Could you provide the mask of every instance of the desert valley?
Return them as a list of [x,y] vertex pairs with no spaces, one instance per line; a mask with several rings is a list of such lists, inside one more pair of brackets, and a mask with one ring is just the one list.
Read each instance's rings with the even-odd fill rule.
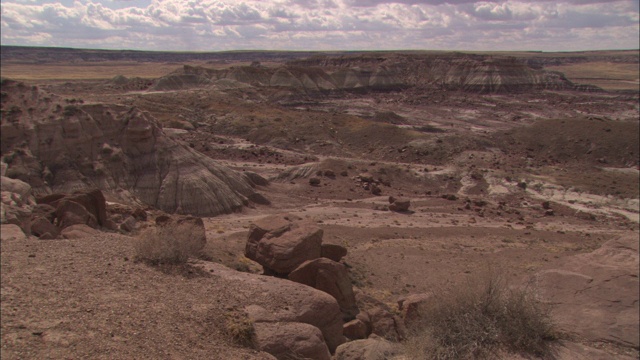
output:
[[304,52],[250,51],[198,53],[86,50],[2,46],[1,127],[2,204],[1,263],[1,359],[404,359],[639,359],[640,95],[639,51],[545,52]]

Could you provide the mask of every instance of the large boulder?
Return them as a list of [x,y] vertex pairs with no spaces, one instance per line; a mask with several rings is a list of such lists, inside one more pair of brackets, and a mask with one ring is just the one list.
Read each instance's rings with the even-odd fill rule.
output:
[[60,231],[60,229],[54,225],[47,219],[45,217],[39,216],[31,219],[30,224],[30,233],[35,236],[41,238],[49,238],[49,239],[57,237]]
[[235,271],[220,264],[198,261],[193,264],[213,276],[221,277],[233,284],[243,284],[234,290],[234,297],[240,298],[245,305],[244,310],[254,324],[263,323],[303,323],[314,326],[319,329],[330,351],[334,352],[338,345],[344,342],[342,331],[343,322],[339,306],[334,298],[323,292],[310,287],[287,280],[269,276],[265,276]]
[[319,228],[311,223],[299,223],[296,227],[277,236],[270,237],[265,236],[260,239],[255,247],[250,246],[251,240],[251,232],[247,247],[248,251],[245,251],[246,256],[262,265],[265,269],[265,273],[281,276],[285,276],[295,269],[305,261],[315,259],[321,257],[321,247],[323,230]]
[[254,344],[257,349],[273,355],[278,359],[291,359],[330,360],[331,355],[320,330],[316,327],[305,323],[289,322],[283,323],[258,323],[254,324],[255,336]]
[[64,199],[57,203],[55,214],[57,221],[57,225],[61,230],[72,225],[81,224],[87,225],[93,228],[98,228],[98,222],[95,216],[88,211],[85,207],[78,203],[67,199]]
[[345,321],[353,320],[359,311],[356,302],[350,278],[345,266],[332,260],[325,258],[317,258],[319,259],[310,260],[303,263],[287,276],[290,280],[316,288],[329,294],[335,298],[339,305]]
[[357,318],[367,322],[371,327],[371,333],[382,337],[391,341],[399,341],[406,338],[407,331],[403,321],[399,316],[395,315],[392,309],[387,305],[381,301],[360,291],[356,291],[356,298],[357,304],[361,311],[357,316]]
[[290,214],[282,214],[280,215],[268,216],[253,222],[250,226],[247,242],[245,248],[245,257],[255,260],[259,242],[264,238],[271,238],[280,236],[291,229],[296,226],[293,221],[300,219]]
[[639,323],[640,319],[638,306],[640,294],[638,275],[639,271],[639,237],[637,233],[623,236],[617,239],[608,241],[600,248],[590,253],[582,254],[567,258],[562,267],[540,271],[536,276],[537,284],[543,299],[553,304],[552,316],[563,331],[577,334],[581,337],[593,342],[611,342],[636,348],[640,345]]

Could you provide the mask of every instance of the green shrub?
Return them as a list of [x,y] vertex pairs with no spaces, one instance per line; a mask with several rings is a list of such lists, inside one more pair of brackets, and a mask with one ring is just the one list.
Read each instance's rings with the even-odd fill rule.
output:
[[410,328],[411,335],[406,344],[407,353],[411,359],[458,359],[499,358],[502,352],[523,353],[544,357],[551,355],[551,340],[555,340],[554,328],[547,307],[537,301],[531,289],[511,289],[502,275],[491,272],[473,279],[454,289],[433,296],[432,300],[420,309],[420,321]]

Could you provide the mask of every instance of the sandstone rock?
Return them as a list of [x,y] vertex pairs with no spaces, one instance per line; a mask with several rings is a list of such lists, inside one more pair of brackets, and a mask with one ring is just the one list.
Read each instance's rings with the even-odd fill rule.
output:
[[84,224],[94,228],[98,228],[98,222],[94,215],[90,213],[87,209],[80,204],[74,201],[65,198],[58,203],[56,209],[55,214],[57,221],[57,225],[61,230],[69,226],[77,224]]
[[2,241],[7,240],[25,240],[27,237],[20,227],[14,224],[2,224],[0,227],[0,238]]
[[78,192],[66,197],[67,200],[75,202],[81,205],[91,214],[95,217],[99,226],[104,226],[106,222],[107,218],[106,213],[106,201],[104,196],[102,192],[98,189],[94,189],[86,192]]
[[306,359],[323,360],[331,360],[331,355],[320,330],[316,327],[305,323],[289,322],[282,322],[278,323],[254,323],[255,335],[255,347],[259,350],[264,351],[273,355],[278,359],[302,358]]
[[334,297],[340,306],[341,311],[343,315],[343,319],[347,321],[355,318],[359,311],[356,305],[355,296],[353,292],[351,281],[345,266],[341,264],[326,258],[318,258],[303,263],[289,274],[288,278],[293,281],[310,286],[327,293]]
[[65,239],[73,239],[84,238],[98,235],[99,231],[87,225],[83,224],[76,224],[65,228],[60,232],[60,236]]
[[400,346],[378,337],[374,337],[372,338],[352,341],[341,345],[337,348],[334,358],[334,360],[384,360],[401,359],[402,354],[402,350]]
[[432,296],[432,294],[429,293],[425,294],[412,294],[398,300],[398,307],[402,315],[405,325],[408,327],[415,324],[421,320],[420,313],[420,307],[424,305]]
[[391,341],[400,341],[406,337],[406,331],[403,322],[399,317],[394,315],[387,309],[381,306],[378,306],[367,310],[368,313],[371,319],[372,333]]
[[333,244],[321,244],[321,256],[332,260],[338,263],[343,257],[347,255],[347,249],[342,246]]
[[292,220],[296,220],[299,218],[286,214],[269,216],[256,221],[250,225],[248,239],[245,248],[245,256],[251,259],[255,259],[258,244],[264,237],[268,238],[280,236],[294,227]]
[[606,243],[600,248],[590,253],[578,255],[568,258],[561,268],[545,270],[537,274],[536,278],[542,297],[553,304],[552,315],[562,330],[573,333],[592,341],[612,342],[638,348],[640,339],[638,324],[640,320],[638,305],[640,291],[638,277],[639,268],[638,255],[639,234],[629,234]]
[[[214,276],[222,277],[233,284],[243,284],[236,289],[235,296],[244,300],[247,305],[244,309],[254,323],[265,323],[286,322],[305,323],[317,327],[321,331],[329,349],[332,353],[343,341],[342,328],[343,324],[340,309],[335,299],[328,294],[307,286],[283,279],[235,271],[220,264],[198,261],[193,264]],[[212,289],[213,292],[219,289]]]
[[399,212],[405,212],[409,210],[410,204],[410,200],[408,199],[400,198],[398,199],[394,199],[393,204],[392,202],[389,206],[389,210]]
[[253,225],[249,233],[249,237],[245,250],[245,255],[263,266],[268,271],[285,276],[305,261],[321,257],[321,246],[323,231],[311,223],[292,224],[284,217],[277,218],[270,218],[274,221],[268,225]]
[[354,319],[344,324],[343,329],[343,335],[349,339],[352,340],[362,339],[366,339],[369,335],[367,324],[359,319]]
[[59,233],[59,229],[50,222],[44,217],[37,217],[31,220],[30,229],[30,233],[42,239],[44,234],[48,234],[48,238],[56,238]]
[[129,216],[120,224],[119,229],[126,232],[131,232],[135,230],[136,229],[137,221],[135,217],[131,216]]
[[32,196],[32,190],[31,186],[27,183],[23,181],[2,176],[0,179],[1,182],[0,185],[3,192],[8,192],[13,193],[17,195],[17,201],[19,201],[19,206],[30,203],[35,204],[34,198]]

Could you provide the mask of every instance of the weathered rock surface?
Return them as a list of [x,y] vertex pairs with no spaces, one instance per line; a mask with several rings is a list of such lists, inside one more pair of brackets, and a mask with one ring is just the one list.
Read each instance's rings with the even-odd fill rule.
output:
[[433,295],[429,293],[424,294],[412,294],[402,298],[398,300],[398,308],[400,311],[403,319],[406,326],[410,326],[420,321],[421,320],[420,313],[420,307],[424,305]]
[[20,227],[14,224],[2,224],[0,227],[0,240],[7,240],[11,239],[22,240],[26,239],[27,237]]
[[371,337],[373,338],[352,341],[340,345],[336,351],[334,358],[336,360],[382,360],[403,359],[402,354],[402,350],[399,345],[379,337]]
[[389,201],[390,201],[389,210],[399,212],[404,212],[409,211],[410,204],[410,200],[409,199],[401,198],[390,198]]
[[343,329],[343,333],[345,337],[352,340],[365,339],[369,336],[368,327],[362,320],[358,319],[354,319],[344,324]]
[[305,323],[289,322],[265,323],[264,322],[254,324],[255,338],[254,344],[257,349],[274,355],[278,359],[282,359],[299,358],[317,360],[331,360],[331,355],[320,330],[316,327]]
[[[256,229],[250,232],[249,238],[245,252],[246,256],[262,265],[266,270],[278,274],[284,275],[288,274],[304,262],[308,260],[318,259],[321,255],[321,247],[323,231],[319,228],[310,223],[303,223],[297,224],[289,231],[285,230],[289,227],[288,222],[282,221],[281,223],[275,224],[276,228],[271,231],[272,237],[264,236],[266,233],[258,241],[256,247],[254,240],[262,231]],[[281,234],[276,237],[275,234]]]
[[311,325],[319,329],[330,351],[333,352],[344,340],[342,333],[343,322],[341,312],[336,300],[328,294],[310,287],[287,280],[274,277],[238,272],[219,264],[201,261],[194,264],[215,276],[219,276],[231,281],[244,284],[239,293],[233,295],[242,299],[243,303],[247,304],[244,309],[254,323],[303,323]]
[[248,202],[247,197],[255,193],[250,180],[247,176],[232,170],[166,136],[158,122],[147,113],[126,106],[114,105],[66,103],[59,98],[18,82],[3,79],[3,90],[2,107],[13,109],[3,114],[1,126],[1,149],[8,166],[6,172],[7,176],[25,181],[32,186],[35,194],[46,194],[54,192],[69,193],[79,189],[98,188],[116,197],[122,197],[126,200],[136,199],[170,213],[192,214],[199,216],[210,216],[238,211]]
[[343,246],[332,244],[322,244],[321,249],[321,256],[332,260],[336,262],[340,262],[343,257],[347,255],[347,249]]
[[545,270],[535,275],[543,298],[553,304],[553,317],[564,331],[577,334],[591,341],[605,341],[638,348],[640,339],[638,324],[640,323],[639,310],[638,250],[639,240],[638,234],[630,234],[608,242],[598,249],[590,253],[577,255],[568,259],[562,268]]
[[83,224],[77,224],[65,228],[60,232],[60,236],[65,239],[76,239],[89,237],[94,236],[99,234],[99,231],[87,225]]
[[293,281],[310,286],[327,293],[334,297],[337,301],[339,305],[345,321],[353,320],[359,311],[356,302],[350,278],[345,266],[332,260],[325,258],[317,258],[317,259],[306,261],[289,274],[288,278]]
[[393,313],[391,308],[382,302],[372,297],[367,295],[360,291],[356,291],[356,298],[357,304],[361,311],[356,318],[363,320],[369,319],[369,323],[371,327],[371,333],[382,337],[391,341],[398,341],[406,338],[406,329],[402,319]]

